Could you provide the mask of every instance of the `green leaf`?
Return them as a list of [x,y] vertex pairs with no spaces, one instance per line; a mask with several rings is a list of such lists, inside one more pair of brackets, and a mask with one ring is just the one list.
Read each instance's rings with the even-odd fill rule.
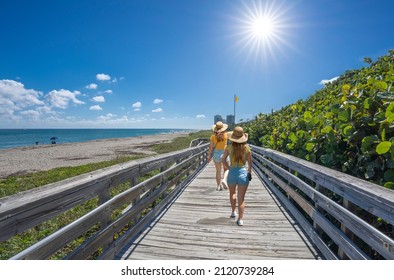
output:
[[344,136],[348,136],[347,137],[351,136],[354,131],[354,130],[353,126],[347,125],[348,126],[344,127],[343,132]]
[[347,110],[341,110],[338,114],[338,119],[343,122],[347,122],[349,119],[349,114]]
[[305,147],[308,152],[314,151],[313,150],[316,145],[316,143],[306,143]]
[[306,132],[303,130],[298,130],[296,133],[296,135],[297,137],[302,139],[303,138],[306,136]]
[[287,149],[290,150],[294,149],[294,144],[292,143],[288,143],[286,146]]
[[388,87],[387,83],[383,81],[376,81],[375,83],[374,81],[373,87],[380,90],[386,90]]
[[304,113],[304,120],[307,122],[311,121],[313,117],[311,112],[307,111],[305,112]]
[[288,135],[290,136],[288,137],[291,142],[293,143],[297,143],[298,139],[296,135],[292,132]]
[[330,109],[333,114],[338,114],[339,112],[340,104],[335,104],[333,105],[332,105]]
[[326,154],[327,155],[323,155],[320,157],[320,161],[325,165],[329,165],[330,164],[332,160],[331,161],[331,156]]
[[375,141],[378,141],[378,137],[375,135],[371,136],[367,136],[363,138],[361,147],[361,151],[364,153],[369,152],[371,148],[372,144],[374,144]]
[[364,107],[365,109],[369,109],[372,108],[373,103],[373,99],[371,98],[366,98],[364,101]]
[[308,154],[304,157],[309,161],[314,162],[316,162],[316,155],[314,154]]
[[350,88],[351,88],[349,84],[345,84],[344,86],[343,84],[341,91],[343,92],[341,93],[348,94],[349,94],[350,90]]
[[322,133],[329,133],[333,131],[333,130],[332,126],[328,126],[330,125],[326,126],[322,129]]
[[388,169],[384,174],[384,180],[387,182],[394,182],[394,170],[392,169]]
[[385,114],[385,116],[388,120],[390,122],[394,121],[394,102],[390,104],[387,108]]
[[376,152],[381,155],[382,154],[383,154],[387,153],[390,149],[392,145],[393,144],[389,141],[384,141],[380,143],[379,143],[376,148]]
[[384,184],[384,187],[390,189],[394,190],[394,182],[388,182]]

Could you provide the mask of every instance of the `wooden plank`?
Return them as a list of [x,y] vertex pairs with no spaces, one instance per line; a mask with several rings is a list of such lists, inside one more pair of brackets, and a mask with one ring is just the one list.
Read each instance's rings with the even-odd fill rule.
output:
[[231,209],[227,190],[216,191],[214,163],[210,163],[187,187],[171,206],[146,228],[142,234],[125,248],[115,258],[120,259],[320,259],[318,253],[301,230],[297,222],[290,217],[277,203],[255,174],[246,194],[245,201],[244,227],[236,226],[235,219],[230,218]]

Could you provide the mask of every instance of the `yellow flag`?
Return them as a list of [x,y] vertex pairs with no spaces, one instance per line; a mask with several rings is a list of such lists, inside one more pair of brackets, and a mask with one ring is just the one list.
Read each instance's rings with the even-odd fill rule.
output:
[[235,95],[235,102],[238,102],[239,100],[238,96]]

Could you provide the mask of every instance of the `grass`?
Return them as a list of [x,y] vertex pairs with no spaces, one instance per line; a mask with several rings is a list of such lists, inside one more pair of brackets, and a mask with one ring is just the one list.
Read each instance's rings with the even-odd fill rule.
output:
[[[73,167],[65,167],[55,168],[51,170],[31,173],[24,175],[14,175],[0,181],[0,198],[59,181],[113,165],[143,157],[142,155],[137,157],[120,157],[113,160],[96,163],[92,163]],[[0,243],[0,259],[7,259],[42,239],[52,233],[94,209],[99,204],[96,197],[44,223],[15,236],[8,240]],[[190,132],[188,135],[175,138],[172,142],[153,145],[149,148],[159,154],[171,152],[188,148],[192,140],[198,138],[209,138],[211,131]],[[67,254],[67,250],[71,250],[83,242],[84,239],[88,237],[88,234],[68,245],[68,248],[59,252],[53,258],[58,259],[62,258]],[[128,189],[130,183],[126,183],[115,187],[111,191],[111,197]],[[155,174],[153,171],[151,174],[140,179],[142,181],[147,179]],[[96,230],[92,229],[93,233]]]
[[3,197],[8,196],[24,191],[59,181],[86,173],[120,163],[132,160],[139,158],[140,157],[121,157],[113,160],[96,163],[92,163],[79,166],[69,167],[61,167],[52,169],[48,171],[41,171],[27,174],[23,175],[14,175],[0,181],[0,198]]

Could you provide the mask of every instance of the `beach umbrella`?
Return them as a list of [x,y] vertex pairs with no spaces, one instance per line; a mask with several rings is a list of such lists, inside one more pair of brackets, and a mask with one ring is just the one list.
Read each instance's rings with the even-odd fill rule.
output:
[[52,144],[56,144],[56,140],[59,138],[55,136],[50,138]]

